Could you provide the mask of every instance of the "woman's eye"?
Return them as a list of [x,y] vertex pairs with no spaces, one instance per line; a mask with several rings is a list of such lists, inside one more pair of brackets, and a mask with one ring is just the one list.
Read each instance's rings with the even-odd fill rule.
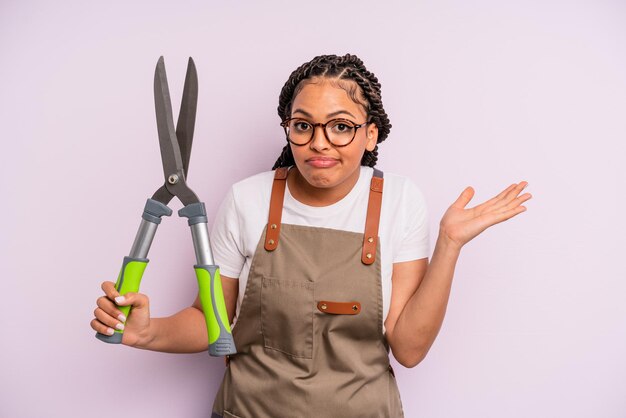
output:
[[354,127],[350,125],[345,123],[339,122],[334,124],[333,123],[332,130],[333,131],[337,133],[342,133],[351,132],[352,128]]
[[308,123],[304,122],[298,122],[294,124],[296,130],[301,131],[309,130],[310,126]]

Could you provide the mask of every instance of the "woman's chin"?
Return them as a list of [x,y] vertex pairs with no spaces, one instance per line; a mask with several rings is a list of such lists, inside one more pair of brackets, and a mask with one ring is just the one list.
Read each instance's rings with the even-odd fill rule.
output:
[[315,170],[314,172],[310,172],[303,175],[304,180],[311,186],[317,188],[331,188],[336,186],[336,182],[335,177],[329,172],[325,172],[321,170]]

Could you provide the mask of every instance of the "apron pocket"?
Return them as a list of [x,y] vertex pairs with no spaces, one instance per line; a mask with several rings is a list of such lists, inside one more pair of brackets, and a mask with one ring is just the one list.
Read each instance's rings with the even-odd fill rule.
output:
[[268,277],[262,277],[261,300],[261,330],[266,348],[277,350],[294,357],[312,359],[313,334],[313,312],[315,308],[314,297],[314,283],[305,281],[293,281],[281,280]]

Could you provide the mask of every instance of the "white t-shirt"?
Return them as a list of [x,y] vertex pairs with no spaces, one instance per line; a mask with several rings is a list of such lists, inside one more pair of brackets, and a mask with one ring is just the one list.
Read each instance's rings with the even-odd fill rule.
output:
[[[218,210],[212,230],[211,243],[215,263],[220,266],[221,275],[239,279],[239,288],[236,312],[238,316],[246,287],[249,271],[256,248],[268,219],[270,200],[274,171],[267,171],[247,178],[233,185]],[[393,263],[408,261],[430,257],[428,212],[422,192],[411,180],[403,176],[384,172],[384,188],[379,229],[381,260],[381,273],[384,321],[390,307]],[[370,182],[373,174],[372,167],[361,166],[359,178],[352,190],[341,200],[329,206],[319,207],[308,206],[294,199],[286,186],[282,218],[282,223],[335,229],[363,233],[365,224]]]

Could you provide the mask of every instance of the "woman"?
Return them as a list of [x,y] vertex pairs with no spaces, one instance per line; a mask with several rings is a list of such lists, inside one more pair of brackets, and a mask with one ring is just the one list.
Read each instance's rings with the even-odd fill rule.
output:
[[[526,210],[521,204],[532,197],[528,193],[518,196],[528,183],[513,184],[493,198],[473,208],[465,209],[475,192],[468,186],[443,216],[432,260],[428,263],[428,216],[420,190],[407,178],[374,169],[377,158],[377,144],[387,139],[391,125],[383,108],[378,80],[355,55],[319,56],[295,70],[281,91],[278,110],[288,143],[271,171],[255,175],[234,185],[219,209],[212,235],[215,260],[220,265],[227,308],[238,353],[227,358],[227,368],[213,407],[213,417],[403,417],[402,405],[388,355],[390,348],[399,364],[412,368],[425,357],[443,322],[456,262],[462,246],[488,227],[508,219]],[[142,294],[118,295],[111,281],[101,285],[106,295],[98,299],[92,328],[101,333],[112,333],[112,327],[125,327],[122,343],[133,347],[168,352],[199,352],[208,349],[206,329],[199,297],[190,307],[169,318],[150,318],[148,298]],[[127,321],[113,303],[134,307]]]

